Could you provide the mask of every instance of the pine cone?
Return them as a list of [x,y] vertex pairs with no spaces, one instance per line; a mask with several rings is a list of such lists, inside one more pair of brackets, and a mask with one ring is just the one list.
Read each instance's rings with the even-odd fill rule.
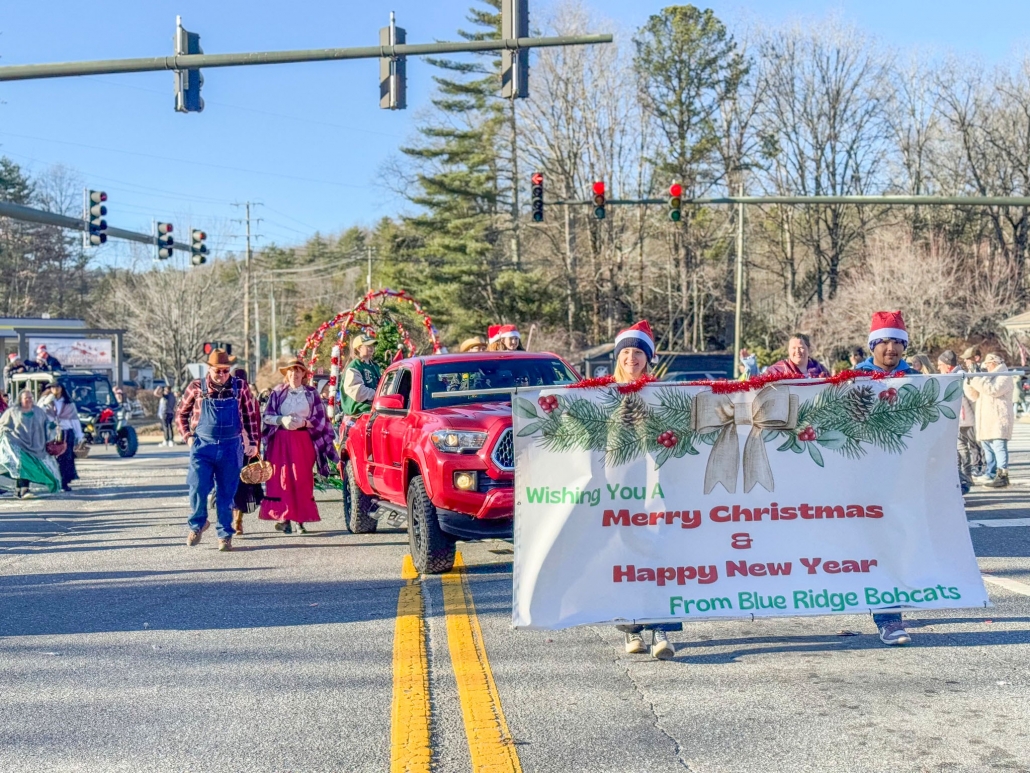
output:
[[851,416],[858,422],[865,422],[868,418],[874,406],[875,401],[872,388],[869,386],[857,386],[848,391],[845,397],[845,402]]
[[616,413],[618,419],[626,428],[635,429],[642,425],[647,418],[649,409],[643,399],[637,394],[628,394],[623,399]]

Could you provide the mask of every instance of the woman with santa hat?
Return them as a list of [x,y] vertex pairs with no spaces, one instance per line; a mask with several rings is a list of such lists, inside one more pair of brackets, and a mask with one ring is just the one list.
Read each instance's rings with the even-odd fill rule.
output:
[[[871,353],[869,357],[855,366],[854,370],[883,373],[899,377],[915,374],[914,370],[905,360],[903,356],[909,340],[902,314],[900,311],[879,311],[873,313],[868,341]],[[904,627],[901,613],[880,613],[873,615],[874,624],[878,627],[880,640],[885,644],[895,646],[911,643],[911,638]]]
[[[647,321],[643,320],[620,332],[616,337],[614,353],[615,361],[614,379],[619,384],[629,384],[639,381],[648,373],[650,364],[655,361],[656,350],[653,333]],[[629,654],[648,652],[653,658],[664,660],[674,658],[674,650],[667,636],[667,631],[682,631],[682,623],[647,625],[617,625],[617,630],[624,632],[624,649]],[[645,641],[644,636],[647,631],[652,632],[650,645]]]
[[488,328],[488,342],[487,351],[524,351],[521,341],[521,337],[516,325],[512,324],[506,325],[493,325]]

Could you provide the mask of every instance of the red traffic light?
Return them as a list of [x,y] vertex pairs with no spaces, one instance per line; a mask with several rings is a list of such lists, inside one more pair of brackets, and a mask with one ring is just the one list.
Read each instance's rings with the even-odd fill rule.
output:
[[215,348],[214,344],[206,341],[203,345],[203,353],[206,355],[210,355]]
[[670,195],[675,198],[680,198],[682,195],[682,187],[679,183],[675,183],[670,186],[669,191]]
[[594,194],[598,196],[605,196],[605,183],[602,181],[595,181],[592,188]]
[[531,182],[533,186],[542,186],[544,178],[542,173],[536,172],[531,177]]

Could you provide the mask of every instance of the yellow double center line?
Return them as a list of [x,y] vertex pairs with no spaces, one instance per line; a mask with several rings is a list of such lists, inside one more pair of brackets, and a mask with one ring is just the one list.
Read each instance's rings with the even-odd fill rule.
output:
[[[441,577],[449,648],[460,701],[473,773],[521,773],[520,761],[503,713],[497,689],[487,657],[481,630],[460,552],[452,570]],[[405,556],[401,577],[407,581],[399,595],[394,654],[394,685],[391,742],[391,773],[428,773],[431,767],[430,712],[425,628],[421,587],[410,556]]]

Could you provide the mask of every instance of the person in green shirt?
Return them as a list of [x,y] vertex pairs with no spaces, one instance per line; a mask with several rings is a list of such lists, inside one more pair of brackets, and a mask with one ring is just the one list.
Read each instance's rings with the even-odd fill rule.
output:
[[375,346],[374,339],[358,334],[351,342],[352,359],[344,370],[343,375],[341,410],[344,415],[353,418],[370,411],[373,399],[382,374],[379,368],[373,361]]

